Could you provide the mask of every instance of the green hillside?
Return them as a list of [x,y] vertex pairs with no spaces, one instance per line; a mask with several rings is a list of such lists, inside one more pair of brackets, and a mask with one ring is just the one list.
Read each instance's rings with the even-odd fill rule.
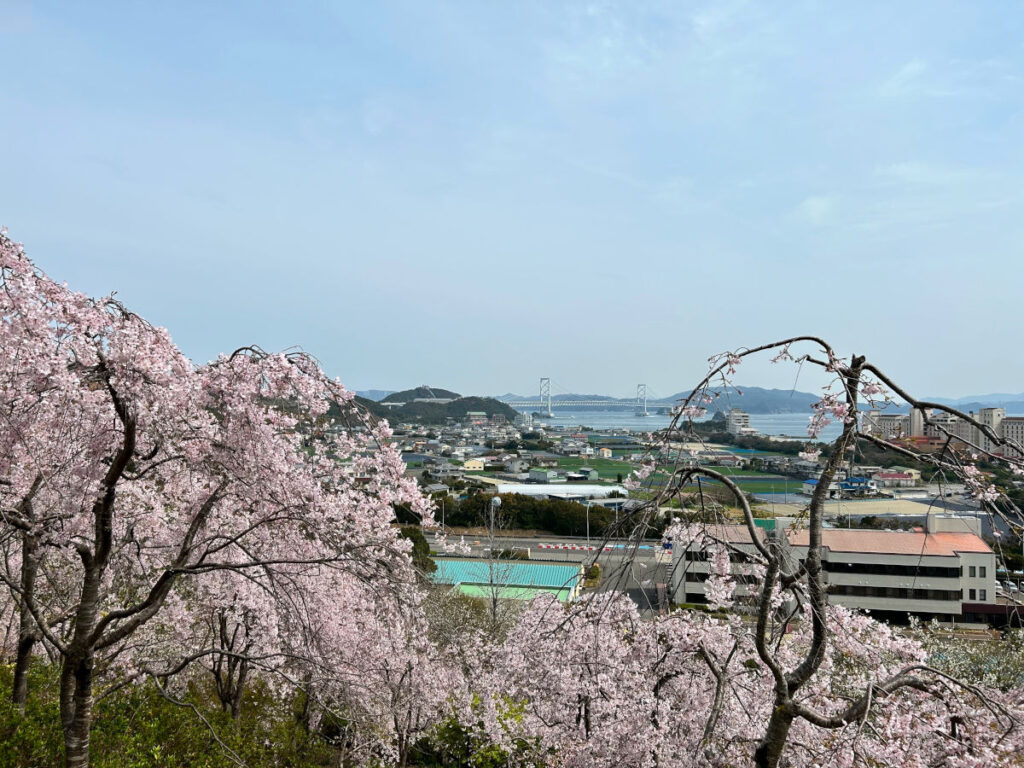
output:
[[416,388],[392,393],[383,398],[380,402],[395,402],[410,403],[416,399],[457,399],[461,397],[460,393],[438,388],[433,388],[425,385]]
[[[396,396],[405,393],[395,393],[395,400],[386,399],[385,402],[406,402],[403,406],[389,407],[365,398],[357,397],[357,403],[370,413],[391,423],[404,422],[417,422],[425,424],[443,424],[449,418],[462,419],[469,411],[485,412],[488,416],[503,415],[511,422],[519,413],[506,404],[492,398],[472,397],[460,397],[455,393],[450,393],[446,390],[432,389],[435,397],[446,397],[448,393],[458,398],[448,403],[438,403],[412,402]],[[418,390],[408,390],[413,393]]]

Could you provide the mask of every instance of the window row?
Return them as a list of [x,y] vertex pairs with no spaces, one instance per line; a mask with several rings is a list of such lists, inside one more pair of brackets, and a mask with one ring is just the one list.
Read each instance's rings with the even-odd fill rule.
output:
[[851,596],[943,601],[959,601],[963,598],[960,590],[913,589],[892,587],[882,587],[847,585],[828,585],[829,594],[840,596]]
[[[691,562],[706,562],[709,558],[709,553],[705,550],[691,550],[687,549],[684,554],[684,560]],[[751,557],[746,553],[738,551],[730,550],[729,555],[730,562],[746,563],[751,561]]]
[[862,574],[917,577],[922,578],[958,578],[962,575],[960,569],[956,567],[947,568],[934,566],[902,565],[883,563],[849,563],[824,560],[822,564],[824,571],[832,573],[847,574]]
[[[691,583],[703,583],[712,575],[705,572],[685,572],[683,576],[683,581]],[[738,583],[751,584],[758,584],[762,582],[762,578],[749,574],[733,574],[731,578]]]

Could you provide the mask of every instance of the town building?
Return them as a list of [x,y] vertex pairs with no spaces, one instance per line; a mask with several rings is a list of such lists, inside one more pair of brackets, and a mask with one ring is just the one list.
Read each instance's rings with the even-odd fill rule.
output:
[[583,501],[596,498],[606,498],[616,495],[626,499],[629,493],[623,486],[612,484],[567,484],[563,483],[553,484],[523,484],[501,483],[496,485],[496,493],[501,494],[515,494],[573,501]]
[[558,473],[554,470],[536,467],[529,470],[528,477],[528,481],[535,483],[550,483],[558,481],[559,477]]
[[529,468],[529,464],[527,460],[522,458],[511,458],[505,461],[505,472],[512,474],[518,474],[527,472]]
[[[818,478],[809,478],[802,483],[800,493],[809,496],[813,496],[818,486]],[[835,498],[840,496],[842,491],[839,480],[834,480],[828,485],[827,498]]]
[[563,602],[570,602],[578,596],[583,584],[583,566],[578,563],[550,563],[516,560],[443,557],[435,557],[436,571],[429,575],[435,584],[450,585],[467,596],[486,599],[532,599],[541,594],[550,594]]
[[461,477],[465,471],[463,467],[459,467],[446,463],[441,463],[434,466],[428,467],[427,471],[431,477],[438,479],[451,479]]
[[[876,618],[904,623],[910,615],[947,622],[983,623],[996,612],[996,557],[980,535],[980,522],[977,518],[929,514],[925,529],[912,531],[882,531],[870,529],[826,529],[822,531],[824,579],[828,588],[830,602],[853,609],[869,610]],[[675,602],[705,603],[704,585],[709,573],[706,542],[674,550],[671,581]],[[745,525],[709,526],[708,537],[727,544],[735,574],[755,584],[756,580],[742,575],[755,549]],[[792,568],[806,557],[809,531],[799,528],[779,528],[769,531],[758,528],[758,537],[782,536]],[[740,586],[738,594],[744,594],[746,587]]]
[[750,417],[747,413],[738,408],[731,408],[726,417],[726,429],[730,434],[737,435],[753,432],[750,426]]
[[876,410],[872,410],[862,415],[861,427],[863,431],[885,439],[895,439],[908,436],[912,434],[910,430],[911,424],[910,416],[905,414],[886,414]]
[[878,493],[878,485],[874,479],[861,476],[850,476],[840,482],[840,489],[844,497],[858,497],[873,496]]
[[[1000,447],[995,440],[987,435],[985,429],[957,416],[938,411],[927,413],[919,409],[911,409],[909,414],[887,414],[874,409],[862,415],[862,430],[886,439],[902,439],[913,440],[928,438],[940,445],[950,437],[971,447],[1012,457],[1024,456],[1021,451],[1012,447]],[[989,407],[979,409],[977,413],[971,411],[968,415],[998,438],[1015,440],[1024,448],[1024,443],[1019,438],[1024,437],[1024,417],[1007,417],[1005,408]]]
[[1016,445],[1003,446],[1002,453],[1009,458],[1024,458],[1024,417],[1012,416],[1014,417],[1004,417],[1001,422],[1000,426],[1003,438]]

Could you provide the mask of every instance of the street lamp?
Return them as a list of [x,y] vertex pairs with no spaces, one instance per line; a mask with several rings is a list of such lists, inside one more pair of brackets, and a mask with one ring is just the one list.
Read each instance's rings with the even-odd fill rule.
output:
[[497,496],[493,496],[490,500],[489,504],[490,512],[490,530],[489,587],[491,594],[491,615],[492,621],[497,622],[498,598],[498,588],[495,582],[495,546],[494,527],[496,510],[501,506],[501,499]]
[[492,547],[493,547],[495,516],[496,511],[501,505],[502,502],[499,496],[493,496],[490,501],[490,533],[492,541]]
[[586,504],[586,536],[588,551],[590,546],[590,536],[589,517],[589,513],[592,502],[589,499]]

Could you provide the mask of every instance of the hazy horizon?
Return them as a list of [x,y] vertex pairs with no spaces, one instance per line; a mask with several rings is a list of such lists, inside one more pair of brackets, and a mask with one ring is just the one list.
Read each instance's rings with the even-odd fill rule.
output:
[[[46,273],[94,296],[112,292],[171,336],[197,362],[252,342],[271,350],[302,346],[351,389],[402,389],[426,382],[470,394],[535,393],[539,376],[550,376],[563,390],[629,397],[640,381],[662,398],[698,382],[711,354],[801,333],[821,334],[842,353],[865,353],[917,396],[1024,390],[1024,358],[1017,354],[1024,240],[1024,16],[999,5],[758,3],[429,3],[246,5],[244,12],[198,2],[167,5],[34,3],[2,2],[7,67],[0,101],[5,162],[0,219]],[[736,380],[751,386],[816,391],[821,378],[763,362],[744,364]]]

